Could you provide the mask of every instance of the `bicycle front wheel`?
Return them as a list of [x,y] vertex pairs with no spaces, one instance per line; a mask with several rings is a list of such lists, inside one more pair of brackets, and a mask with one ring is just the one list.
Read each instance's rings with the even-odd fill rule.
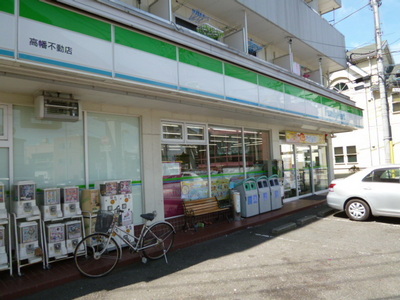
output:
[[154,260],[162,257],[169,251],[173,244],[174,240],[175,231],[171,224],[161,222],[163,223],[157,223],[149,227],[145,232],[142,240],[141,247],[146,249],[143,249],[143,253],[146,258]]
[[[89,235],[80,241],[77,246],[74,253],[75,264],[80,272],[85,276],[94,278],[103,276],[111,272],[115,267],[120,257],[120,249],[115,240],[107,234],[99,233],[95,233],[90,235]],[[85,251],[80,250],[84,247]]]

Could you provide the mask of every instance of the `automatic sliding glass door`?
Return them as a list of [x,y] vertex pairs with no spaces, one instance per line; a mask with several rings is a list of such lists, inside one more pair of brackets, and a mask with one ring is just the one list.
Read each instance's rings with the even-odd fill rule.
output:
[[327,189],[329,184],[328,175],[328,168],[326,150],[326,146],[311,146],[312,154],[313,177],[314,187],[314,191],[316,192]]
[[297,173],[297,182],[298,186],[299,196],[312,193],[312,174],[311,153],[310,146],[296,146],[296,151]]

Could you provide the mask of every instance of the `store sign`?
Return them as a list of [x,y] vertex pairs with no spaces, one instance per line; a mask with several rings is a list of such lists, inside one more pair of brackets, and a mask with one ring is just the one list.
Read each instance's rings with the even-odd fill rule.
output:
[[29,46],[36,47],[49,50],[50,51],[56,51],[58,52],[67,54],[72,55],[72,47],[50,41],[45,40],[41,40],[30,36],[29,41]]
[[18,48],[19,58],[35,62],[46,63],[60,67],[100,74],[110,76],[112,75],[112,43],[92,37],[32,20],[23,18],[19,18]]
[[392,88],[392,92],[395,93],[400,93],[400,88]]
[[325,142],[325,135],[323,134],[314,134],[298,132],[287,131],[285,132],[286,138],[286,142],[289,143],[311,144],[324,144]]

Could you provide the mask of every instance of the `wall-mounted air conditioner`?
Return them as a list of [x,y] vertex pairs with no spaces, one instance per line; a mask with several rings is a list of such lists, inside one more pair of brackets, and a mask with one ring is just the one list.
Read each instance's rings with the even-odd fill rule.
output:
[[81,120],[82,113],[80,104],[78,100],[71,99],[67,98],[48,96],[44,95],[45,96],[39,96],[35,98],[35,110],[37,119],[49,120],[62,121],[66,121],[73,122]]

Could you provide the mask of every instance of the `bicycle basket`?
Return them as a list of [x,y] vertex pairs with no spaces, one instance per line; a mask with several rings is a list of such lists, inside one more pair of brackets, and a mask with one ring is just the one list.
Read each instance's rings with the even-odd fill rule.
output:
[[96,232],[107,233],[109,229],[112,224],[114,215],[112,211],[103,211],[103,210],[98,212],[96,220],[95,229]]

